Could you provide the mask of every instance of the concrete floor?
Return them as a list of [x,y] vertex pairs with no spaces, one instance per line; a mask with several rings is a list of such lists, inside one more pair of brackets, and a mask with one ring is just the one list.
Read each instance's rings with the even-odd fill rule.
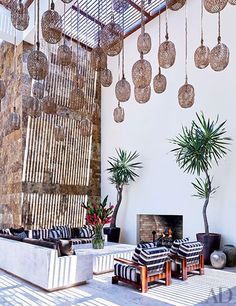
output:
[[157,306],[162,305],[229,305],[236,305],[236,269],[215,270],[210,268],[206,268],[204,277],[196,275],[189,277],[187,281],[183,282],[178,280],[173,280],[173,284],[168,287],[161,285],[156,286],[150,289],[145,295],[132,288],[123,284],[115,285],[111,285],[111,279],[112,273],[94,276],[94,279],[87,284],[55,292],[49,293],[5,272],[0,269],[0,305],[8,306],[13,305],[22,306],[52,306],[56,305],[65,306],[73,305],[96,306],[114,306],[118,305],[122,306],[126,305],[129,306],[140,305],[149,306],[153,305]]

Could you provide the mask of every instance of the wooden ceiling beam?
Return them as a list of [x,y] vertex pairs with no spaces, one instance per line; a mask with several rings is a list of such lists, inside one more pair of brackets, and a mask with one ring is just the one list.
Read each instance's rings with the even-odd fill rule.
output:
[[80,9],[79,9],[74,5],[72,5],[72,9],[78,12],[83,16],[87,18],[98,25],[99,25],[102,29],[105,25],[94,17],[93,17],[87,13]]
[[[134,8],[141,13],[142,10],[140,6],[135,3],[134,1],[130,0],[126,0],[127,4],[128,3]],[[144,10],[143,12],[145,17],[149,18],[147,19],[151,18],[151,15],[147,12]]]

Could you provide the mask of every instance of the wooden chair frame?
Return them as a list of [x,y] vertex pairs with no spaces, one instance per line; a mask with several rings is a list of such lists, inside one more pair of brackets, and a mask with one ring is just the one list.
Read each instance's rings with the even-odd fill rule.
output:
[[199,263],[187,264],[187,258],[179,255],[170,254],[170,256],[171,260],[175,262],[177,260],[181,262],[181,267],[180,271],[172,271],[172,276],[179,278],[181,278],[183,281],[187,279],[187,274],[190,272],[195,271],[199,271],[200,276],[201,275],[204,275],[204,258],[203,254],[200,254],[199,257]]
[[165,279],[165,285],[168,286],[171,284],[171,261],[166,261],[165,266],[165,272],[159,273],[160,274],[155,274],[148,276],[147,266],[137,264],[132,261],[121,258],[115,258],[114,260],[118,262],[126,264],[130,266],[134,267],[140,271],[140,283],[135,282],[115,275],[115,276],[112,277],[112,284],[118,284],[119,281],[121,281],[131,285],[141,290],[142,293],[146,293],[148,290],[148,286],[149,282],[153,282],[161,279]]

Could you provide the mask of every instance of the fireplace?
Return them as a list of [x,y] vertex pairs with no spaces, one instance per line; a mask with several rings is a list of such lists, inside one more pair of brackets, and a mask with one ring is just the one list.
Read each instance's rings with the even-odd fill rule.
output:
[[175,239],[179,239],[183,238],[183,215],[158,215],[138,214],[137,217],[137,241],[138,243],[142,241],[148,242],[153,241],[160,239],[165,239],[171,242]]

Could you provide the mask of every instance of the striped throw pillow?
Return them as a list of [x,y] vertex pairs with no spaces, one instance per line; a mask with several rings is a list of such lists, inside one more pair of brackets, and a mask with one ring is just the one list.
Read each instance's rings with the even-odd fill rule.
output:
[[186,257],[187,261],[187,264],[198,263],[199,263],[199,256],[201,253],[203,249],[203,244],[199,242],[195,241],[194,242],[190,242],[182,244],[181,245],[179,248],[178,253],[179,257],[180,256]]
[[55,230],[59,230],[61,233],[61,238],[70,239],[71,237],[71,229],[66,225],[62,226],[53,226],[54,231]]
[[180,245],[184,243],[185,243],[189,242],[189,238],[185,238],[181,239],[177,239],[175,240],[174,241],[171,247],[170,252],[171,254],[176,255],[178,253]]
[[156,272],[160,272],[164,270],[164,266],[167,259],[168,259],[169,251],[166,247],[159,247],[155,248],[147,248],[142,250],[138,261],[139,264],[144,265],[146,266],[149,273]]
[[29,230],[28,237],[34,239],[39,239],[41,240],[50,238],[49,237],[49,235],[50,229],[31,229],[33,230]]
[[59,230],[55,230],[51,229],[49,232],[49,238],[57,239],[61,238],[61,231]]
[[139,257],[142,250],[148,248],[152,248],[157,247],[161,244],[158,242],[151,242],[149,243],[139,243],[135,249],[134,253],[132,257],[132,260],[136,263],[138,263]]
[[136,268],[134,268],[134,267],[119,263],[116,263],[114,266],[114,274],[119,277],[135,282],[139,282],[140,278],[140,276],[137,272]]
[[94,227],[91,225],[84,225],[81,229],[80,227],[80,232],[79,234],[80,238],[92,238],[95,232],[94,231]]

